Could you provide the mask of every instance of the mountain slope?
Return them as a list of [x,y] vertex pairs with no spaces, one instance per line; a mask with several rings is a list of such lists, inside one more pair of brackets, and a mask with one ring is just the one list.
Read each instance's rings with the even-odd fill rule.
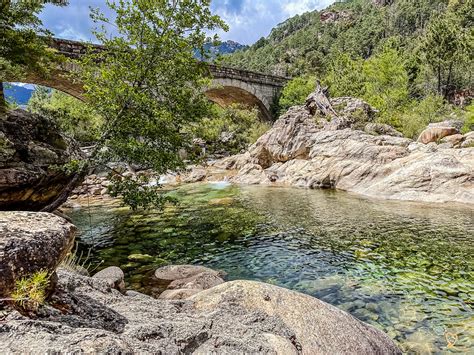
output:
[[[231,40],[227,40],[227,41],[219,43],[217,46],[211,43],[204,44],[204,48],[206,55],[210,57],[210,59],[214,59],[221,55],[230,54],[248,47],[237,42]],[[195,51],[195,57],[202,60],[203,58],[202,54],[198,51]]]
[[4,89],[6,99],[10,102],[13,102],[19,105],[26,105],[31,97],[34,91],[34,88],[29,86],[22,86],[11,84],[13,85],[7,85]]
[[436,14],[444,11],[448,5],[448,0],[421,0],[415,2],[411,0],[352,0],[333,4],[323,11],[315,11],[296,16],[278,25],[267,38],[263,38],[247,49],[225,57],[225,63],[232,66],[280,75],[295,76],[310,72],[317,74],[324,71],[326,66],[337,53],[344,52],[354,57],[366,58],[371,56],[377,48],[388,40],[397,41],[400,46],[414,49],[418,44],[414,39],[421,36],[429,20]]

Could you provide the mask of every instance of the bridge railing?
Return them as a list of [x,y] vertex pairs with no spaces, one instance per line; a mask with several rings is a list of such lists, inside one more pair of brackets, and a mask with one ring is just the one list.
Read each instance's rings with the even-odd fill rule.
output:
[[[258,83],[266,85],[275,86],[279,87],[284,86],[286,82],[290,80],[290,78],[266,74],[245,70],[211,64],[209,64],[211,75],[215,78],[221,78],[234,79]],[[51,39],[50,46],[61,54],[70,58],[77,59],[86,54],[89,47],[92,46],[93,50],[102,51],[107,50],[104,46],[96,44],[88,44],[77,41],[54,38]]]

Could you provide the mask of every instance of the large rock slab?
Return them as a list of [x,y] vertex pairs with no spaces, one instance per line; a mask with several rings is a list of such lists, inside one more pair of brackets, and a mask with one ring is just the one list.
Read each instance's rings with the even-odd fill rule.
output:
[[[49,306],[44,307],[38,319],[28,319],[15,312],[8,315],[0,325],[0,353],[31,353],[66,352],[106,353],[221,354],[316,354],[320,353],[355,354],[396,354],[400,353],[394,344],[382,333],[339,310],[313,298],[273,286],[252,282],[237,281],[219,286],[197,294],[194,299],[174,301],[156,299],[139,293],[127,297],[109,286],[103,280],[86,277],[59,270],[57,291],[51,296],[51,304],[60,304],[62,312]],[[335,350],[325,353],[324,349]]]
[[[313,297],[271,285],[253,281],[232,281],[201,292],[189,299],[194,302],[194,307],[200,311],[210,311],[223,307],[237,308],[241,307],[249,312],[258,311],[278,319],[294,332],[295,337],[291,340],[295,352],[306,354],[397,354],[401,352],[384,333],[356,319],[347,313]],[[202,348],[204,352],[210,350],[209,348]]]
[[77,145],[71,140],[62,135],[57,126],[50,120],[44,117],[21,110],[13,110],[0,119],[0,210],[39,210],[53,201],[69,182],[73,176],[57,167],[67,163],[72,159],[77,159],[81,154]]
[[70,251],[73,245],[76,228],[66,220],[53,214],[47,213],[23,212],[0,212],[0,297],[9,297],[15,286],[15,282],[21,278],[28,277],[40,270],[54,271],[59,264]]
[[[450,144],[425,144],[414,142],[410,139],[385,135],[377,136],[349,128],[328,130],[321,126],[304,105],[292,108],[278,119],[270,130],[265,133],[246,153],[224,159],[214,163],[214,167],[230,170],[229,181],[244,184],[263,184],[286,185],[310,188],[333,188],[378,198],[432,202],[449,202],[474,203],[474,148],[464,143],[469,141],[470,134],[465,135],[460,149],[452,149]],[[432,127],[431,130],[446,130],[442,127]],[[450,132],[455,133],[457,128],[447,128]]]

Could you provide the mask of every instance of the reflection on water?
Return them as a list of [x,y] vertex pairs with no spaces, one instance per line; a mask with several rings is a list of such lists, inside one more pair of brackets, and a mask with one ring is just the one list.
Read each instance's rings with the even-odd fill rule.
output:
[[474,210],[467,207],[451,207],[369,200],[339,192],[267,187],[234,187],[223,182],[217,184],[189,185],[168,193],[178,198],[179,204],[166,207],[164,211],[132,212],[114,204],[97,206],[69,212],[81,231],[80,242],[83,249],[94,245],[93,262],[104,261],[101,266],[118,265],[125,270],[129,287],[150,293],[157,292],[150,282],[150,273],[158,266],[168,263],[188,263],[201,264],[227,271],[230,279],[255,279],[307,293],[342,308],[358,318],[380,328],[396,340],[404,351],[418,353],[449,351],[462,353],[474,351],[474,255]]

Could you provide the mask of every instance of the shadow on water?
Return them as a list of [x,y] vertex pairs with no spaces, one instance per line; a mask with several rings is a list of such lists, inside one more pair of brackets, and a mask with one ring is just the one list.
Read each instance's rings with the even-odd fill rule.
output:
[[128,287],[152,294],[159,292],[150,281],[151,272],[158,266],[170,263],[193,263],[226,270],[230,279],[252,279],[267,282],[309,294],[342,308],[358,318],[383,330],[407,352],[423,353],[447,351],[457,353],[474,351],[474,269],[474,210],[468,207],[371,200],[340,192],[266,187],[238,187],[225,184],[188,185],[169,192],[178,199],[179,204],[167,206],[163,211],[132,212],[115,204],[99,205],[69,212],[81,231],[80,246],[85,249],[94,246],[92,257],[94,262],[105,261],[101,266],[117,265],[125,269]]

